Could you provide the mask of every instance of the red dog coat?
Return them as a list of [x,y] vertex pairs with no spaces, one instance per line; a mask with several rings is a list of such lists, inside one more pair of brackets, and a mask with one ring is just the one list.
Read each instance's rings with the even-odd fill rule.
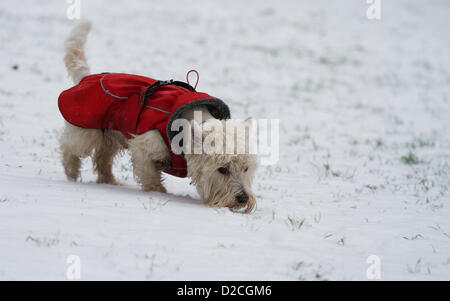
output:
[[[206,105],[211,114],[218,119],[230,119],[230,112],[228,106],[221,100],[204,93],[196,92],[194,88],[184,82],[172,81],[160,81],[142,76],[119,73],[103,73],[86,76],[82,79],[79,84],[61,93],[58,100],[59,110],[67,122],[79,127],[91,129],[101,129],[118,130],[128,139],[134,134],[141,134],[154,129],[159,131],[167,145],[171,150],[171,140],[178,133],[170,129],[173,120],[177,119],[183,111],[196,105]],[[171,152],[171,166],[165,169],[164,172],[180,177],[185,177],[187,173],[186,162],[183,156]]]

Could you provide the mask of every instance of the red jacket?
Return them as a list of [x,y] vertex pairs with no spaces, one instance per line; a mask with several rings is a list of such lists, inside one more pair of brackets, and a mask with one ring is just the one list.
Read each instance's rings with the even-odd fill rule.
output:
[[[207,105],[210,112],[216,119],[230,119],[229,107],[221,100],[204,93],[197,92],[188,84],[181,82],[167,81],[163,82],[142,76],[119,73],[103,73],[86,76],[82,79],[79,84],[61,93],[58,100],[58,105],[61,113],[67,122],[79,127],[93,129],[103,129],[118,130],[128,139],[134,134],[141,134],[156,128],[161,134],[169,149],[171,149],[170,141],[177,133],[170,130],[171,123],[180,116],[182,111],[195,105]],[[187,173],[185,160],[183,156],[171,152],[171,167],[163,170],[167,173],[180,177],[185,177]]]

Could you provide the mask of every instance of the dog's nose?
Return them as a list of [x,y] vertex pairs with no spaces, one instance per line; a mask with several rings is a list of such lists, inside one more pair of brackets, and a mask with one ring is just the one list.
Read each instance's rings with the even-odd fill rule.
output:
[[249,197],[247,193],[243,192],[241,193],[240,194],[236,196],[236,201],[239,203],[246,203],[248,201]]

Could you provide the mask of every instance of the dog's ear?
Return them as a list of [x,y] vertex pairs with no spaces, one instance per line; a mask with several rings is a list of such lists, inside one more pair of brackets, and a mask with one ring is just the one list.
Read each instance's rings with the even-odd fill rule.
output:
[[249,128],[251,129],[253,125],[253,119],[252,117],[248,117],[245,121],[244,119],[244,125]]
[[202,149],[203,140],[202,131],[203,133],[202,127],[197,121],[193,120],[192,119],[191,126],[191,142],[192,150],[196,153],[201,153]]
[[192,120],[192,128],[191,126],[193,137],[202,137],[202,127],[196,120]]
[[244,126],[246,130],[245,131],[245,142],[246,140],[245,147],[245,153],[248,154],[255,154],[256,146],[257,132],[256,128],[253,127],[253,119],[252,117],[248,117],[247,119],[243,121]]

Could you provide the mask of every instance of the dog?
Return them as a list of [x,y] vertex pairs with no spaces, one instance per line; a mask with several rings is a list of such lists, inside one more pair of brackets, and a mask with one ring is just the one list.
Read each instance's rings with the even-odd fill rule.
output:
[[[129,150],[133,169],[133,175],[144,191],[166,192],[163,182],[162,172],[189,177],[206,205],[214,207],[227,207],[234,212],[251,213],[257,204],[251,186],[258,163],[257,154],[252,154],[247,146],[244,152],[239,152],[237,146],[240,142],[248,143],[249,135],[238,135],[233,131],[225,130],[231,126],[243,126],[250,129],[253,120],[238,121],[230,119],[228,108],[221,100],[204,93],[199,93],[188,83],[169,81],[158,81],[148,78],[124,74],[103,74],[91,75],[84,51],[84,46],[92,24],[88,20],[82,20],[71,32],[65,43],[64,63],[75,85],[72,89],[83,89],[88,86],[102,94],[88,96],[87,90],[80,94],[70,89],[63,92],[60,96],[58,104],[65,121],[65,127],[60,138],[60,148],[62,155],[62,164],[68,179],[76,181],[80,176],[81,159],[92,156],[94,171],[98,174],[97,183],[118,184],[113,174],[112,169],[115,156],[123,150]],[[161,112],[171,114],[154,105],[160,95],[173,93],[182,93],[195,100],[175,112],[166,119],[176,116],[176,120],[180,119],[189,121],[189,131],[192,135],[183,142],[184,146],[202,149],[207,139],[218,138],[226,144],[232,142],[231,152],[187,152],[176,155],[172,149],[174,137],[162,128],[147,121]],[[130,103],[133,96],[137,100],[131,104],[133,110],[140,101],[145,113],[135,118],[124,118],[123,108],[116,110],[116,114],[106,126],[95,113],[85,112],[81,109],[84,105],[96,107],[98,102],[108,100],[113,105]],[[128,96],[116,95],[105,85],[113,83],[127,87],[126,81],[138,82],[144,86],[136,95]],[[130,124],[137,121],[149,125],[140,130],[126,130],[116,125],[124,123],[124,119],[130,119]],[[161,102],[159,106],[167,106],[166,102]],[[110,112],[110,108],[103,110]]]

